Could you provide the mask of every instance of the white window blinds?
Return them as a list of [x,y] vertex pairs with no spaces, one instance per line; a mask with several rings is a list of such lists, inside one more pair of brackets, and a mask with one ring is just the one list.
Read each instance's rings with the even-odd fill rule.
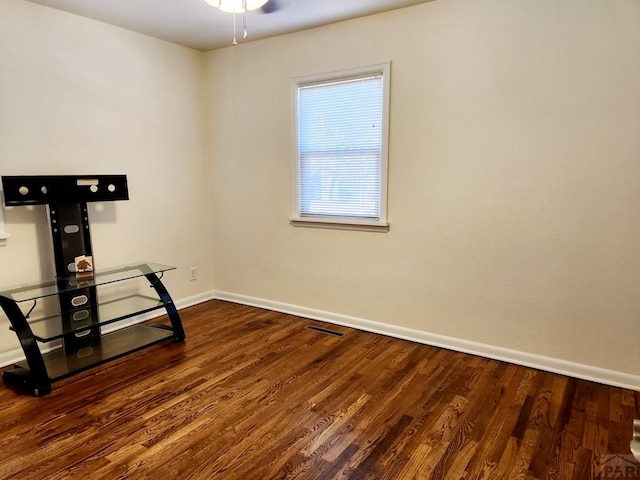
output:
[[376,220],[380,219],[381,205],[383,110],[383,72],[354,78],[316,82],[298,86],[298,162],[299,216],[328,216],[353,217]]

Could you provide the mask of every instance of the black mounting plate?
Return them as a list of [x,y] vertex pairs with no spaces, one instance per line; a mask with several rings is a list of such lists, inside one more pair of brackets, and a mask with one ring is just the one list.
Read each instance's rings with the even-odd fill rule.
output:
[[6,206],[34,205],[89,202],[97,202],[123,200],[129,199],[126,175],[51,175],[47,176],[2,176],[2,182]]

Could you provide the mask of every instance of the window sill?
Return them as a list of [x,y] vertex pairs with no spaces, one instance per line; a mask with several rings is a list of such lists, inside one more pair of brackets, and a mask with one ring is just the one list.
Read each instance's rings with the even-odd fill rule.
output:
[[313,217],[290,217],[290,225],[297,227],[323,228],[332,229],[376,232],[389,232],[389,223],[387,222],[362,220],[347,218]]

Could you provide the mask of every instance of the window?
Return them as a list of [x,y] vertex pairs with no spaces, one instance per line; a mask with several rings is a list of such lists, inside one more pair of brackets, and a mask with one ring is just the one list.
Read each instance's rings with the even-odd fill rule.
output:
[[294,90],[296,110],[296,210],[291,220],[293,225],[319,226],[386,231],[388,227],[386,215],[388,112],[389,85],[389,63],[321,76],[306,77],[294,79]]

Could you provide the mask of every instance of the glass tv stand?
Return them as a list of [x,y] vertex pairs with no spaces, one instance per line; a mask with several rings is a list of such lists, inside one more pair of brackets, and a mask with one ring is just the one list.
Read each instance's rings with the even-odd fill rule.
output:
[[[161,280],[163,273],[176,267],[146,262],[132,264],[96,272],[92,278],[78,279],[74,277],[60,278],[44,282],[11,288],[0,292],[0,305],[4,311],[25,352],[26,360],[15,364],[13,369],[3,372],[5,382],[18,386],[38,396],[51,392],[51,382],[168,339],[183,341],[185,337],[178,311]],[[98,304],[85,304],[78,308],[30,321],[19,305],[33,303],[33,308],[41,298],[71,293],[76,298],[83,297],[82,290],[89,288],[144,276],[159,298],[142,295],[132,295]],[[66,338],[82,338],[89,335],[97,328],[138,315],[164,308],[169,317],[170,325],[133,325],[110,333],[98,335],[100,340],[66,352],[65,347],[42,354],[38,344]]]
[[[161,280],[165,272],[176,269],[175,267],[149,262],[138,262],[115,268],[97,269],[88,275],[76,274],[76,257],[92,256],[87,201],[101,201],[128,200],[126,175],[99,175],[94,176],[40,176],[2,177],[6,206],[46,204],[53,241],[56,277],[42,282],[7,288],[0,292],[0,304],[20,342],[26,359],[2,373],[5,383],[19,387],[36,396],[44,395],[50,392],[52,382],[165,340],[184,341],[185,335],[180,317],[172,299]],[[135,294],[114,300],[99,302],[97,287],[143,277],[155,291],[157,297]],[[104,332],[104,326],[160,309],[165,310],[171,324],[132,325],[108,333]],[[38,300],[55,296],[59,305],[58,313],[42,318],[30,319]],[[61,347],[42,354],[39,344],[53,341],[61,342]]]

